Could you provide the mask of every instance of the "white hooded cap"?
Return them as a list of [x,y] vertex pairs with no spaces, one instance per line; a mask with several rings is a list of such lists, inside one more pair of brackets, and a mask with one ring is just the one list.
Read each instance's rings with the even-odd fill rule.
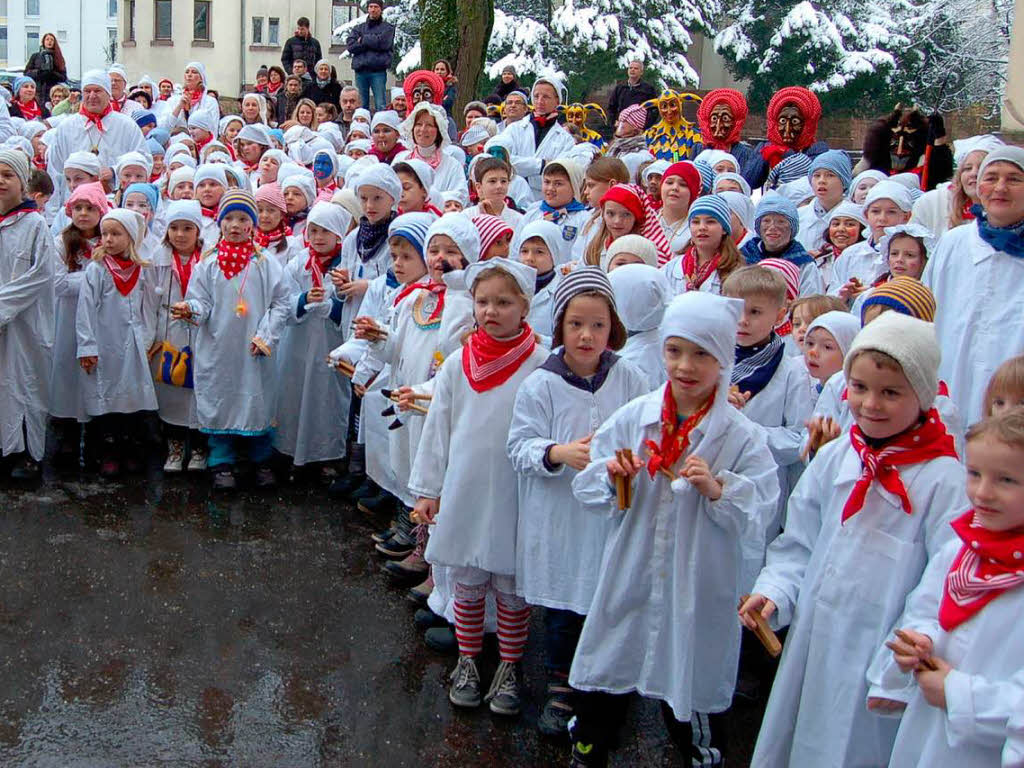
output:
[[481,246],[481,241],[478,229],[469,217],[460,212],[453,212],[444,215],[433,222],[427,232],[425,243],[425,250],[429,248],[430,240],[437,235],[446,235],[454,241],[465,260],[471,264],[479,261]]
[[70,154],[64,162],[64,169],[71,168],[80,170],[92,176],[98,176],[100,172],[100,163],[97,155],[90,152],[82,151],[78,151]]
[[848,312],[833,310],[818,316],[808,327],[806,333],[808,334],[816,328],[821,328],[830,333],[837,343],[844,358],[848,352],[853,341],[861,329],[861,325],[858,317]]
[[373,186],[383,191],[393,199],[393,208],[397,208],[402,192],[401,181],[391,166],[380,163],[369,167],[358,175],[358,179],[355,183],[353,188],[357,195],[363,186]]
[[646,264],[628,264],[614,270],[607,275],[614,292],[617,311],[627,331],[634,332],[648,331],[660,327],[671,292],[662,271]]
[[202,208],[198,200],[176,200],[171,202],[167,205],[166,212],[166,222],[168,225],[177,221],[183,221],[194,224],[197,228],[201,230],[203,226]]
[[227,190],[228,184],[225,169],[223,164],[213,163],[205,163],[197,168],[194,174],[193,181],[197,188],[202,181],[209,180],[213,180],[222,186]]
[[147,233],[147,226],[144,217],[135,211],[124,208],[114,208],[104,215],[102,221],[111,220],[116,221],[122,225],[131,238],[137,251],[141,248]]
[[555,266],[569,262],[570,258],[564,254],[561,245],[562,239],[561,230],[559,226],[550,221],[538,219],[519,229],[511,244],[510,253],[513,257],[517,258],[523,243],[532,238],[540,238],[548,248]]
[[314,224],[335,234],[340,238],[344,238],[347,234],[353,218],[348,211],[341,206],[330,202],[320,201],[313,205],[307,217],[307,225]]
[[533,267],[505,258],[493,258],[486,261],[478,261],[471,264],[465,271],[465,283],[468,289],[472,291],[473,284],[483,275],[490,271],[495,270],[506,272],[512,276],[523,293],[531,301],[535,291],[536,279],[536,271]]

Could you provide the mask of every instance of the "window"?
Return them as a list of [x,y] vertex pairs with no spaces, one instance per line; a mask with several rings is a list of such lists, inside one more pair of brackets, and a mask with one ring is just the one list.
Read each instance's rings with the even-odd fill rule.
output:
[[135,0],[126,0],[125,19],[126,28],[124,37],[126,41],[135,41],[135,24],[136,4]]
[[[332,30],[351,21],[361,15],[361,11],[358,2],[353,2],[350,0],[332,0]],[[346,34],[338,35],[332,34],[331,45],[345,45]]]
[[117,50],[118,46],[117,35],[117,27],[107,27],[107,43],[105,51],[108,65],[117,61]]
[[154,38],[157,40],[172,40],[172,25],[171,21],[172,17],[171,0],[154,0]]
[[107,5],[107,12],[108,18],[116,18],[118,14],[118,0],[108,0]]
[[268,44],[273,46],[280,45],[280,18],[270,17],[268,20]]
[[5,26],[0,26],[0,62],[6,65],[8,54],[8,28]]
[[26,51],[28,51],[30,55],[40,49],[40,30],[38,26],[25,26],[26,38]]
[[251,44],[256,45],[261,45],[263,41],[263,17],[252,17],[252,29]]
[[39,0],[25,0],[25,15],[36,17],[40,15],[40,7]]
[[193,40],[200,41],[210,41],[210,31],[209,27],[211,2],[208,0],[194,0],[193,29]]

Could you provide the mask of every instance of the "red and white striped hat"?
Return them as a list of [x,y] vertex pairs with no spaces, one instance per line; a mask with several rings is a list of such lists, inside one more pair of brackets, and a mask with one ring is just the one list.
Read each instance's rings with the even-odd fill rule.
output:
[[480,253],[482,259],[490,247],[505,234],[512,234],[514,230],[507,222],[500,218],[492,215],[484,214],[480,214],[472,219],[473,223],[476,227],[479,233],[481,241],[481,248]]
[[757,266],[763,267],[777,271],[781,274],[786,284],[786,301],[793,301],[799,295],[800,279],[800,272],[799,267],[789,261],[778,258],[766,258],[756,262]]

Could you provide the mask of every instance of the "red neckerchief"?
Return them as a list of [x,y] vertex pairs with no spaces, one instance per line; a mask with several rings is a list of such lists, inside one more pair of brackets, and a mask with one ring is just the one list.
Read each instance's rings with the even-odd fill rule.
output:
[[234,243],[222,240],[217,244],[217,261],[222,273],[226,279],[230,280],[245,268],[253,256],[255,249],[253,241],[250,239],[240,243]]
[[678,410],[669,382],[665,387],[661,412],[661,428],[660,445],[651,440],[646,440],[645,445],[650,452],[647,467],[650,477],[654,479],[658,471],[663,468],[670,471],[676,463],[685,453],[689,446],[691,433],[713,406],[715,395],[714,391],[703,405],[680,424],[678,420]]
[[201,141],[195,140],[196,144],[196,151],[197,155],[201,155],[202,150],[211,142],[213,141],[213,137],[212,133],[209,137]]
[[290,237],[293,233],[291,227],[287,226],[282,217],[282,221],[276,229],[267,232],[257,229],[254,233],[254,241],[262,248],[266,248],[283,237]]
[[197,91],[188,91],[189,96],[190,100],[190,111],[196,107],[203,97],[205,93],[205,88],[201,88]]
[[850,431],[851,442],[862,463],[862,472],[843,508],[842,519],[843,524],[863,507],[869,487],[877,479],[885,490],[899,497],[904,511],[909,516],[913,511],[907,492],[896,467],[916,464],[944,456],[957,458],[953,438],[947,431],[936,409],[932,408],[927,414],[923,423],[897,437],[878,450],[871,448],[867,443],[858,425],[854,424]]
[[204,217],[216,220],[219,208],[208,208],[204,206],[201,206],[201,212]]
[[117,100],[111,98],[110,104],[112,111],[121,112],[126,103],[127,97],[126,95]]
[[96,126],[98,130],[101,134],[105,132],[105,129],[102,122],[103,118],[113,111],[112,105],[108,104],[104,111],[100,114],[96,114],[87,110],[84,105],[80,107],[79,114],[83,116],[89,122]]
[[792,148],[786,145],[767,143],[760,149],[760,153],[763,159],[768,163],[770,168],[774,168]]
[[886,283],[892,278],[891,272],[886,272],[878,278],[873,282],[871,287],[877,287]]
[[470,385],[476,393],[485,392],[504,383],[512,376],[535,349],[536,341],[532,328],[524,322],[520,333],[514,338],[502,341],[496,340],[483,329],[478,329],[470,335],[462,350],[462,367]]
[[266,87],[266,92],[272,95],[276,94],[279,89],[284,85],[283,81],[276,83],[268,83]]
[[331,263],[341,252],[341,244],[339,243],[332,251],[326,254],[322,254],[316,251],[310,245],[308,249],[308,256],[305,268],[311,273],[313,287],[318,288],[323,288],[323,277]]
[[441,316],[445,304],[446,284],[437,282],[430,280],[427,284],[419,283],[415,283],[407,285],[402,289],[396,297],[393,305],[396,306],[406,297],[417,290],[421,289],[434,294],[438,297],[438,302],[435,308],[427,319],[428,324],[433,322]]
[[202,251],[197,247],[188,260],[182,263],[177,253],[172,251],[171,258],[174,272],[178,279],[182,296],[186,296],[189,281],[193,267],[200,259]]
[[104,263],[110,272],[117,290],[123,296],[128,296],[135,286],[139,278],[141,271],[140,265],[129,259],[125,259],[108,255],[104,257]]
[[157,172],[155,171],[151,173],[150,183],[154,183],[158,181],[161,177],[163,175],[162,172]]
[[546,115],[538,115],[536,114],[532,115],[532,119],[538,126],[542,128],[546,127],[549,122],[557,121],[558,113],[556,112]]
[[46,170],[46,162],[44,158],[33,157],[32,163],[35,168],[39,170]]
[[18,101],[16,103],[20,111],[23,118],[27,121],[33,121],[41,115],[41,109],[38,103],[34,99],[29,102],[25,103]]
[[1006,591],[1024,584],[1024,561],[1020,558],[1024,548],[1024,534],[1017,532],[1001,532],[987,530],[976,521],[973,509],[950,523],[958,536],[964,542],[947,575],[938,614],[940,626],[948,632],[970,619],[990,602]]
[[702,266],[698,266],[698,261],[695,247],[691,246],[684,255],[681,264],[683,273],[686,279],[687,291],[698,290],[701,286],[719,266],[721,255],[718,251],[713,258]]
[[961,212],[961,216],[963,221],[971,221],[976,218],[971,211],[971,209],[974,204],[969,198],[963,208]]

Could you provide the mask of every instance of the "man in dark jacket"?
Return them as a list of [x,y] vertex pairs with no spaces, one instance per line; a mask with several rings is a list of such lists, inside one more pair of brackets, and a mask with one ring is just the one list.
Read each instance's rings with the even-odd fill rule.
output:
[[[387,99],[385,92],[387,71],[392,62],[395,27],[382,19],[383,5],[382,0],[370,0],[367,4],[368,20],[354,27],[348,34],[346,44],[351,55],[356,84],[363,104],[374,111],[384,110]],[[371,88],[373,92],[373,102],[369,101]]]
[[654,98],[658,95],[654,86],[641,79],[644,71],[642,62],[638,60],[628,62],[627,71],[627,81],[616,85],[609,100],[608,120],[609,124],[615,124],[621,111],[627,107],[636,104],[640,104]]
[[306,71],[312,72],[316,63],[322,59],[321,47],[319,42],[311,35],[309,18],[301,17],[297,20],[295,36],[287,40],[284,46],[281,59],[285,73],[293,74],[293,63],[296,59],[300,59],[306,63]]

